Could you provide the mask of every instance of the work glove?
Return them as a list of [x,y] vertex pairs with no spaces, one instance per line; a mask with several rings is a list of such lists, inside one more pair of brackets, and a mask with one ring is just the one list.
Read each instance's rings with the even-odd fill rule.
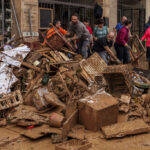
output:
[[131,46],[127,45],[129,46],[127,46],[128,50],[131,50]]
[[117,58],[117,63],[120,64],[122,64],[122,62],[118,59]]

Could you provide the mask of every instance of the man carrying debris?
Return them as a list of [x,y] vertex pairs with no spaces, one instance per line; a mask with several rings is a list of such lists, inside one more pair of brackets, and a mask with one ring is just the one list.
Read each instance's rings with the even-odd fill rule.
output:
[[95,42],[94,46],[93,47],[93,51],[98,52],[102,59],[108,64],[110,60],[110,56],[120,64],[120,62],[113,53],[110,48],[111,48],[113,44],[114,34],[113,32],[109,32],[107,36],[101,38],[96,41]]
[[79,21],[79,18],[77,14],[73,14],[75,15],[72,15],[72,20],[69,25],[69,31],[68,36],[72,37],[68,39],[71,41],[77,41],[78,43],[77,42],[78,46],[78,53],[82,55],[82,57],[86,59],[88,56],[88,52],[90,44],[90,37],[91,37],[89,32],[86,27],[83,23]]

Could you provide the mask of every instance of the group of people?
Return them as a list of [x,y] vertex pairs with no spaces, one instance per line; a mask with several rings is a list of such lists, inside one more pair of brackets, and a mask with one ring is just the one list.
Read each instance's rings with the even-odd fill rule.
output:
[[[128,17],[123,16],[120,23],[117,24],[114,31],[109,31],[107,26],[104,25],[104,20],[102,19],[97,20],[97,23],[93,31],[89,25],[89,24],[88,20],[84,20],[83,22],[80,21],[78,16],[77,14],[73,14],[71,18],[71,22],[69,24],[68,32],[61,27],[61,22],[59,21],[54,22],[55,27],[64,35],[67,37],[70,42],[72,42],[77,51],[77,53],[81,54],[83,58],[87,59],[90,55],[91,51],[93,52],[97,52],[106,63],[109,64],[110,60],[114,60],[113,59],[119,63],[121,63],[126,64],[130,62],[130,56],[129,51],[131,48],[128,43],[129,43],[129,40],[132,36],[130,30],[132,26],[132,22],[131,21],[126,18]],[[147,57],[149,61],[149,65],[150,63],[150,19],[149,17],[149,21],[145,26],[145,34],[142,38],[143,42],[146,38],[147,40]],[[47,34],[47,38],[51,35],[53,34],[54,30],[50,29]],[[110,48],[114,45],[116,52],[117,58],[114,54]]]

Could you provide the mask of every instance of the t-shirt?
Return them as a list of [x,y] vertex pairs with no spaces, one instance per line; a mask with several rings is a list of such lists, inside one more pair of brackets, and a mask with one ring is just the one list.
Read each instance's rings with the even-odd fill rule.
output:
[[88,29],[88,30],[90,34],[93,34],[92,28],[88,26],[85,27]]
[[117,32],[119,32],[121,28],[123,28],[124,25],[122,23],[118,23],[115,28],[116,28]]
[[113,43],[113,41],[108,41],[106,36],[104,37],[103,37],[99,39],[96,41],[95,42],[93,48],[94,51],[99,52],[105,51],[105,48],[103,47],[108,46],[109,48],[112,47]]
[[74,24],[71,22],[70,21],[69,28],[69,34],[70,32],[72,36],[76,35],[79,41],[80,40],[90,40],[90,34],[86,27],[82,22],[78,21],[78,23]]
[[101,29],[100,29],[97,27],[95,27],[93,35],[98,39],[103,37],[107,35],[108,34],[108,30],[107,26],[105,26]]

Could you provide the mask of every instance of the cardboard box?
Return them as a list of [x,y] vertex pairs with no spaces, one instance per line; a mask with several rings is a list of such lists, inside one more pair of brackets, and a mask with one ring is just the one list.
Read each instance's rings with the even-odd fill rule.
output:
[[99,130],[101,127],[109,125],[116,123],[117,123],[118,115],[118,102],[115,98],[108,94],[104,92],[102,93],[98,93],[92,96],[88,97],[84,99],[81,99],[78,104],[79,108],[79,122],[83,125],[84,125],[86,129],[90,130],[95,131]]

